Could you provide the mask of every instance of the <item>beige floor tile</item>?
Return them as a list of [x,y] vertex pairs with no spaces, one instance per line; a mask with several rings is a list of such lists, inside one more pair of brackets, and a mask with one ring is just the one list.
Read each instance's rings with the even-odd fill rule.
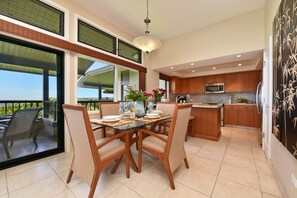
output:
[[262,193],[262,198],[279,198],[281,197],[274,196],[270,194],[264,193]]
[[50,156],[46,158],[44,158],[44,160],[50,163],[61,159],[71,158],[72,159],[74,155],[74,153],[72,152],[64,152],[59,154],[51,156]]
[[54,198],[75,198],[74,194],[69,190],[67,190],[53,197]]
[[247,170],[256,172],[256,168],[254,160],[247,159],[241,158],[228,154],[227,153],[224,157],[223,162],[226,164],[238,167],[239,168],[241,168]]
[[126,186],[130,188],[139,194],[144,197],[158,197],[164,189],[168,186],[169,186],[169,181],[166,174],[163,168],[163,171],[153,166],[147,169],[136,176],[126,183]]
[[280,198],[281,194],[280,191],[275,181],[274,177],[269,176],[259,175],[259,178],[262,192],[264,192],[275,196],[279,196]]
[[126,175],[126,170],[125,159],[123,158],[116,172],[117,173],[111,174],[111,171],[114,165],[114,163],[113,163],[107,167],[104,171],[111,176],[122,183],[126,183],[127,182],[137,175],[137,174],[131,167],[130,170],[130,178],[127,178]]
[[243,185],[257,190],[260,190],[260,186],[257,173],[252,171],[244,170],[244,169],[233,166],[231,166],[223,162],[219,175],[219,178],[223,178]]
[[176,181],[177,181],[182,184],[200,192],[206,195],[210,196],[214,187],[216,179],[216,176],[203,172],[199,170],[193,169],[189,168],[191,169],[185,169],[176,177]]
[[23,198],[27,197],[34,198],[32,197],[41,198],[39,197],[45,198],[49,198],[57,195],[63,192],[67,189],[66,185],[62,182],[58,176],[54,175],[54,176],[49,177],[46,179],[39,181],[35,183],[19,189],[15,191],[10,193],[10,198]]
[[227,144],[223,143],[213,142],[206,142],[201,149],[201,150],[205,150],[213,152],[221,153],[225,153],[226,148]]
[[258,190],[252,189],[237,183],[236,183],[220,178],[219,177],[216,183],[212,197],[215,198],[261,198],[261,192]]
[[9,175],[10,175],[18,173],[25,171],[29,169],[35,168],[42,165],[48,164],[46,160],[40,159],[42,160],[39,160],[27,163],[17,166],[10,168],[9,167],[6,171],[8,176]]
[[76,172],[74,172],[70,181],[70,183],[66,184],[66,181],[68,176],[69,170],[65,170],[65,171],[58,172],[57,174],[64,183],[65,184],[70,188],[84,181],[80,179],[75,173]]
[[206,158],[212,160],[220,162],[222,162],[224,155],[224,153],[214,152],[206,150],[202,150],[202,149],[194,156],[198,156]]
[[45,165],[38,166],[27,170],[22,172],[10,175],[7,176],[7,180],[8,188],[9,192],[15,191],[15,190],[34,183],[51,176],[55,175],[54,171],[53,170],[48,164],[43,164]]
[[185,149],[186,155],[188,160],[194,157],[197,152],[199,151],[200,147],[186,144],[184,147]]
[[267,162],[255,161],[256,165],[256,167],[258,174],[262,175],[271,176],[273,177],[273,173],[271,168]]
[[161,194],[159,197],[162,198],[180,198],[184,197],[189,198],[209,198],[209,197],[192,189],[188,187],[178,183],[179,182],[175,182],[175,190],[172,190],[171,187],[167,187]]
[[201,148],[206,142],[206,140],[204,139],[193,137],[188,137],[187,142],[184,144],[189,145],[195,146]]
[[245,159],[254,160],[254,156],[252,151],[251,148],[242,148],[228,147],[226,150],[226,154],[241,158]]
[[221,136],[218,142],[218,143],[222,143],[227,144],[228,143],[230,138],[225,136]]
[[208,173],[216,176],[218,175],[221,164],[221,162],[216,161],[201,157],[197,156],[196,156],[190,160],[189,163],[190,168],[192,168]]
[[0,171],[0,196],[6,194],[7,192],[7,187],[6,174],[4,170]]
[[[95,192],[94,197],[104,197],[110,194],[118,189],[122,186],[122,183],[119,182],[104,172],[103,171],[100,175],[99,179]],[[83,198],[88,197],[88,195],[90,190],[90,186],[86,183],[84,182],[82,182],[70,188],[71,192],[78,198]]]
[[54,172],[61,172],[67,170],[69,170],[71,166],[72,160],[73,158],[71,157],[67,157],[69,158],[61,158],[54,161],[50,162],[50,166],[56,171]]
[[1,195],[0,198],[9,198],[8,194],[3,194],[5,195]]
[[122,187],[115,191],[111,194],[106,197],[107,198],[142,198],[142,196],[141,196],[135,192],[124,185]]

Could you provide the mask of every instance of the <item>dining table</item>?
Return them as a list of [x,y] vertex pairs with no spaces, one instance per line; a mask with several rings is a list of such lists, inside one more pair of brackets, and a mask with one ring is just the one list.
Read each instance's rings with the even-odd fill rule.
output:
[[[131,148],[132,145],[138,141],[138,130],[142,128],[145,128],[151,131],[155,131],[155,129],[159,122],[168,121],[172,119],[172,115],[170,114],[163,114],[157,117],[151,118],[144,116],[145,117],[130,119],[129,115],[128,117],[123,117],[119,120],[112,122],[108,121],[104,121],[104,119],[92,119],[90,120],[94,128],[99,127],[97,128],[104,127],[109,127],[114,129],[116,134],[119,133],[128,131],[129,133],[129,144],[130,148]],[[131,150],[131,149],[129,149],[129,158],[131,163],[132,169],[136,172],[138,172],[138,168],[136,163],[132,155]],[[133,135],[136,134],[136,136]]]

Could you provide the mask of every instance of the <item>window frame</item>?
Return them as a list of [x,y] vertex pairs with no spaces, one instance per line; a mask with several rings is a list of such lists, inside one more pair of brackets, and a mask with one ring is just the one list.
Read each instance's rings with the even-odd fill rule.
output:
[[[138,48],[118,38],[118,56],[132,61],[137,63],[142,64],[142,51]],[[137,52],[138,50],[138,54],[139,56],[138,61],[136,61],[127,57],[123,56],[122,57],[119,53],[120,43],[126,45],[126,46],[136,50]]]

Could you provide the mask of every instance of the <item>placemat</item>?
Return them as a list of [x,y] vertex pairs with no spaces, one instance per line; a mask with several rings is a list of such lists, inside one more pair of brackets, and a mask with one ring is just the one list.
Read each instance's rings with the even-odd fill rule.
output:
[[103,122],[103,120],[96,119],[96,120],[94,119],[90,121],[93,123],[98,124],[100,124],[101,125],[113,127],[123,125],[128,124],[134,121],[132,120],[123,120],[115,122]]

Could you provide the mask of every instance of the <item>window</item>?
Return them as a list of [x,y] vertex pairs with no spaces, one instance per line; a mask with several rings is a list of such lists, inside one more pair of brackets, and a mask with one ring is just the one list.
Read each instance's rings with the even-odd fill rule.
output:
[[40,1],[36,0],[1,0],[0,9],[0,14],[29,24],[60,35],[64,36],[64,14],[63,12]]
[[78,68],[77,91],[77,103],[86,106],[88,110],[97,110],[99,101],[114,101],[114,66],[109,64],[80,57],[78,57]]
[[161,88],[165,90],[166,91],[165,98],[167,98],[169,93],[169,88],[168,90],[169,85],[169,81],[160,79],[159,82],[159,88]]
[[112,54],[116,54],[116,38],[92,26],[80,20],[78,20],[78,41],[85,44],[89,45],[102,50],[112,53]]
[[141,50],[121,40],[118,40],[118,50],[119,48],[118,55],[120,56],[128,59],[138,63],[141,63],[142,56],[141,58],[142,53]]

